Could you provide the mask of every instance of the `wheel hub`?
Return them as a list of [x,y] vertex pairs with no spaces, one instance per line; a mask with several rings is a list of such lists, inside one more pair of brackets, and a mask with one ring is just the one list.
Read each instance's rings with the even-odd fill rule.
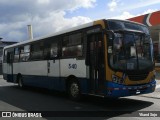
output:
[[71,90],[70,88],[71,92],[71,95],[75,97],[78,95],[79,91],[78,85],[75,83],[74,82],[71,86]]

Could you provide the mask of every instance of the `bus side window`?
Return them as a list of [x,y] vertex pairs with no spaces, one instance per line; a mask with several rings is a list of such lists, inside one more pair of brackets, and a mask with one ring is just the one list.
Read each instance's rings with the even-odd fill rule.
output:
[[11,55],[9,51],[7,54],[7,63],[11,63]]
[[51,46],[50,51],[50,55],[51,59],[56,58],[58,55],[58,44],[56,43],[52,43]]
[[7,61],[7,50],[4,50],[3,61],[5,64]]
[[37,43],[39,42],[35,43],[32,45],[31,52],[31,57],[30,55],[31,60],[34,60],[32,61],[37,60],[43,60],[44,59],[43,52],[44,46],[43,42],[41,42]]
[[20,53],[19,48],[15,48],[14,51],[14,62],[18,62],[19,60],[19,51]]
[[47,60],[52,60],[58,57],[60,57],[60,50],[59,52],[60,48],[59,49],[60,45],[60,37],[59,36],[55,36],[55,37],[48,38],[48,41],[46,42],[44,42],[44,51],[43,49],[44,53],[44,59]]
[[26,45],[25,47],[24,45],[24,61],[28,61],[30,57],[30,45]]
[[9,52],[7,52],[7,63],[12,63],[13,61],[13,51]]
[[44,47],[44,58],[45,60],[49,60],[50,58],[50,45],[48,44],[47,43]]
[[75,33],[68,36],[66,36],[63,38],[62,51],[62,56],[65,57],[77,57],[75,58],[79,57],[82,57],[83,50],[82,52],[83,48],[82,43],[82,33]]
[[20,62],[24,62],[25,61],[24,56],[24,47],[20,47]]
[[[4,55],[3,54],[3,49],[0,48],[0,55]],[[0,63],[2,63],[2,56],[0,58]]]

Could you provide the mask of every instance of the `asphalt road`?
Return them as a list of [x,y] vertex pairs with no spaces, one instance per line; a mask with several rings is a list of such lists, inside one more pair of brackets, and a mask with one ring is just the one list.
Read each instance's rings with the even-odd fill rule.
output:
[[[147,120],[145,119],[152,120],[160,119],[160,117],[144,117],[137,116],[141,114],[139,113],[148,115],[148,113],[154,115],[158,114],[158,116],[160,116],[160,88],[158,87],[154,93],[148,95],[144,95],[128,97],[121,98],[117,100],[109,100],[105,98],[102,98],[90,96],[84,96],[84,97],[81,101],[77,102],[76,102],[69,100],[67,96],[63,93],[55,92],[43,89],[34,88],[30,88],[20,89],[18,86],[11,83],[8,83],[3,80],[1,76],[0,77],[0,111],[2,112],[6,111],[10,112],[34,112],[34,111],[42,113],[42,118],[24,118],[29,120],[33,119],[40,120],[40,119],[44,120],[48,119],[59,120],[63,119],[72,120],[76,119],[80,120],[84,119],[89,120],[87,119],[96,120],[103,120],[107,119],[112,120],[117,120],[121,119],[126,120],[128,119],[133,120],[131,119],[138,120]],[[19,119],[21,120],[23,118],[7,118],[9,119],[15,119],[15,120]],[[45,113],[49,115],[47,116],[43,116],[43,113]],[[5,120],[6,118],[0,118],[0,120]],[[52,119],[51,116],[56,116]]]

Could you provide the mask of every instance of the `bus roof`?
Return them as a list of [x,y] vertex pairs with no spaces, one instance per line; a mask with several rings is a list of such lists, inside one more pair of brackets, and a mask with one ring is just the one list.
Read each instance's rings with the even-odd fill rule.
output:
[[4,49],[5,49],[17,46],[25,44],[32,42],[39,41],[40,40],[54,36],[60,35],[63,34],[77,30],[92,26],[93,26],[94,22],[95,21],[91,22],[90,22],[82,25],[67,29],[57,32],[56,32],[52,34],[41,37],[34,38],[33,40],[28,40],[21,42],[11,45],[4,47]]
[[[41,40],[47,38],[54,36],[60,35],[63,34],[77,30],[85,28],[90,27],[94,25],[95,24],[93,23],[97,21],[93,21],[93,22],[91,22],[84,24],[71,28],[60,31],[52,34],[41,37],[34,38],[33,40],[28,40],[21,42],[11,45],[4,47],[4,49],[10,48],[13,47],[18,46],[29,43]],[[113,19],[108,19],[106,20],[111,20],[120,21],[133,23],[145,26],[146,25],[144,25],[140,23],[135,22],[127,20],[123,20]],[[106,19],[102,19],[100,20],[104,20]]]

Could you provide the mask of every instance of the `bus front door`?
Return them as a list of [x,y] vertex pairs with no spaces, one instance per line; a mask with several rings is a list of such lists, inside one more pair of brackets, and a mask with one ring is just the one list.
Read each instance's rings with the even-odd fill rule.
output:
[[91,94],[98,94],[102,92],[103,91],[104,79],[104,56],[103,52],[104,54],[102,47],[102,34],[91,34],[93,35],[88,35],[87,40],[88,41],[87,46],[87,59],[86,57],[89,67],[89,90]]

